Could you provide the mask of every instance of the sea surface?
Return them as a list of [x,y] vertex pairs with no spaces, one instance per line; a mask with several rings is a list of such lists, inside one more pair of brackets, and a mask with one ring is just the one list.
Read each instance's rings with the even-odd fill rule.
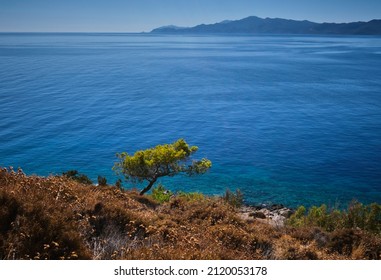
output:
[[[106,176],[109,182],[115,182],[117,178],[111,167],[117,160],[115,153],[126,151],[130,153],[160,144],[173,142],[180,138],[200,148],[194,158],[208,157],[214,164],[207,174],[191,178],[180,176],[160,181],[171,190],[198,191],[208,194],[223,194],[226,189],[243,191],[246,203],[281,203],[291,207],[326,203],[330,206],[342,206],[355,199],[365,203],[376,202],[381,203],[381,37],[313,36],[172,36],[146,34],[13,34],[1,33],[0,38],[0,166],[20,166],[27,174],[48,175],[75,169],[96,181],[98,175]],[[139,186],[125,182],[124,187],[130,188]]]

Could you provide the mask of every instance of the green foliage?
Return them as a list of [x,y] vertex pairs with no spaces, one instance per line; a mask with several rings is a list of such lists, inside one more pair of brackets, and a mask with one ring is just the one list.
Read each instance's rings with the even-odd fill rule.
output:
[[201,193],[197,192],[192,192],[188,193],[184,192],[178,192],[176,195],[176,197],[180,198],[190,202],[202,201],[205,200],[205,195]]
[[80,183],[86,184],[90,185],[93,184],[89,177],[84,174],[80,174],[77,170],[70,170],[68,171],[63,173],[63,175]]
[[188,193],[180,191],[175,194],[165,188],[163,185],[159,184],[157,187],[153,188],[150,197],[160,204],[170,201],[172,197],[175,197],[183,201],[192,202],[202,201],[205,200],[205,196],[201,193],[197,192],[192,192]]
[[127,180],[134,182],[140,182],[147,181],[148,185],[142,190],[140,194],[143,194],[149,191],[158,178],[165,176],[173,176],[179,174],[193,175],[205,173],[211,166],[211,161],[205,158],[197,161],[195,160],[191,161],[190,157],[199,149],[195,146],[189,146],[184,139],[180,139],[171,144],[159,145],[153,148],[137,151],[133,156],[125,152],[118,154],[119,162],[115,163],[114,168],[117,172],[123,174]]
[[373,203],[369,205],[364,205],[358,202],[354,202],[350,205],[346,214],[346,218],[344,222],[345,227],[350,228],[359,228],[364,229],[371,232],[375,232],[381,234],[381,205],[379,204]]
[[381,206],[380,204],[372,203],[372,204],[368,206],[368,213],[365,226],[365,229],[372,232],[377,232],[381,233]]
[[333,209],[328,213],[327,214],[326,220],[324,228],[328,231],[331,232],[338,228],[343,228],[342,212],[341,211],[337,209]]
[[156,188],[152,189],[152,192],[151,197],[156,201],[159,203],[161,203],[168,202],[172,196],[174,194],[170,191],[165,189],[163,185],[159,184]]
[[243,196],[242,192],[238,189],[234,192],[236,193],[230,191],[228,188],[225,192],[225,193],[222,198],[225,201],[232,206],[238,208],[242,206],[243,204]]
[[98,185],[101,186],[107,186],[107,179],[105,177],[98,175],[97,182],[98,180]]
[[304,206],[300,206],[295,212],[287,221],[287,225],[288,224],[292,226],[299,227],[305,224],[305,217],[306,209]]
[[310,208],[307,214],[304,206],[299,207],[293,215],[288,219],[287,224],[295,227],[312,226],[319,227],[331,232],[337,229],[362,229],[377,234],[381,234],[381,205],[375,203],[368,205],[364,205],[358,202],[352,202],[352,203],[347,210],[342,210],[334,209],[328,210],[327,205],[321,205],[320,207],[314,206]]

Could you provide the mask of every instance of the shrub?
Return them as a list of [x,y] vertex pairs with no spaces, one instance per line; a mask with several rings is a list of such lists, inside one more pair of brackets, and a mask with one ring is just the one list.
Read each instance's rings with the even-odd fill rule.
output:
[[315,206],[311,207],[306,218],[307,220],[307,225],[320,227],[321,228],[325,229],[327,231],[332,231],[336,228],[341,227],[342,221],[341,222],[341,217],[342,215],[340,211],[336,209],[329,211],[326,205],[325,206],[324,204],[319,207]]
[[381,205],[374,203],[369,206],[368,207],[368,214],[366,218],[365,229],[371,232],[373,232],[381,234]]
[[236,208],[238,208],[242,206],[243,204],[243,195],[242,193],[238,188],[235,193],[230,191],[228,188],[222,198],[225,201],[232,206]]
[[10,196],[6,193],[4,192],[0,192],[0,206],[1,204],[0,211],[0,233],[4,233],[8,231],[11,227],[12,222],[14,222],[18,214],[20,208],[20,204],[15,197]]
[[107,179],[105,177],[98,175],[98,179],[97,179],[99,187],[100,186],[106,186],[107,184]]
[[176,194],[177,197],[183,199],[187,201],[193,202],[198,201],[202,201],[206,198],[205,197],[202,193],[197,192],[193,192],[187,193],[181,191]]
[[310,208],[307,214],[305,206],[300,206],[292,216],[288,219],[287,224],[294,227],[313,226],[320,227],[327,231],[331,232],[337,229],[361,229],[372,233],[381,235],[381,205],[375,203],[368,205],[364,205],[358,202],[352,202],[347,210],[332,209],[328,210],[327,206],[323,205],[319,207],[315,206]]
[[360,239],[360,235],[352,229],[341,229],[336,231],[332,234],[330,242],[328,243],[328,247],[331,252],[335,252],[349,256],[352,254],[353,249],[359,245]]
[[355,201],[350,204],[348,211],[343,215],[343,223],[346,228],[358,228],[366,230],[373,233],[380,234],[381,236],[381,205],[375,203],[368,205],[364,205]]
[[116,181],[115,185],[118,189],[122,189],[123,188],[122,185],[122,180],[120,178]]
[[83,184],[87,184],[89,185],[93,184],[93,183],[89,177],[84,174],[80,174],[77,170],[70,170],[68,171],[63,173],[63,175],[78,182]]
[[163,185],[159,184],[157,187],[152,190],[152,192],[151,197],[156,201],[159,203],[161,203],[168,202],[172,196],[174,194],[170,191],[165,189]]
[[301,207],[298,207],[294,214],[293,213],[287,221],[287,224],[291,226],[298,227],[305,225],[305,218],[306,208],[303,206],[299,206]]

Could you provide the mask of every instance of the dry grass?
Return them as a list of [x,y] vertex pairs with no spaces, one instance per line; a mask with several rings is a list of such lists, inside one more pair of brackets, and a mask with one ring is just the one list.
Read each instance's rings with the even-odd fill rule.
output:
[[356,229],[346,229],[329,232],[317,227],[291,227],[277,228],[261,223],[249,223],[241,219],[234,208],[221,199],[204,197],[197,199],[190,199],[185,196],[176,197],[160,205],[150,197],[138,195],[137,191],[123,191],[111,186],[99,186],[85,185],[65,177],[48,177],[26,176],[20,172],[2,169],[0,175],[0,259],[381,259],[381,237]]

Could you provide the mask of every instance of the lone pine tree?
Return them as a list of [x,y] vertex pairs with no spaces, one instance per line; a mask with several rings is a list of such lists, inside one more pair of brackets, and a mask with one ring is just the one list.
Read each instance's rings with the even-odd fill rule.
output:
[[189,146],[184,139],[180,139],[171,144],[158,145],[158,146],[144,150],[137,151],[133,156],[125,152],[116,155],[120,160],[114,165],[114,169],[123,174],[127,180],[134,182],[140,182],[147,181],[148,185],[140,191],[141,196],[142,195],[151,189],[159,177],[172,176],[179,174],[193,175],[205,173],[211,166],[211,161],[205,158],[198,160],[191,159],[191,157],[199,148],[195,146]]

